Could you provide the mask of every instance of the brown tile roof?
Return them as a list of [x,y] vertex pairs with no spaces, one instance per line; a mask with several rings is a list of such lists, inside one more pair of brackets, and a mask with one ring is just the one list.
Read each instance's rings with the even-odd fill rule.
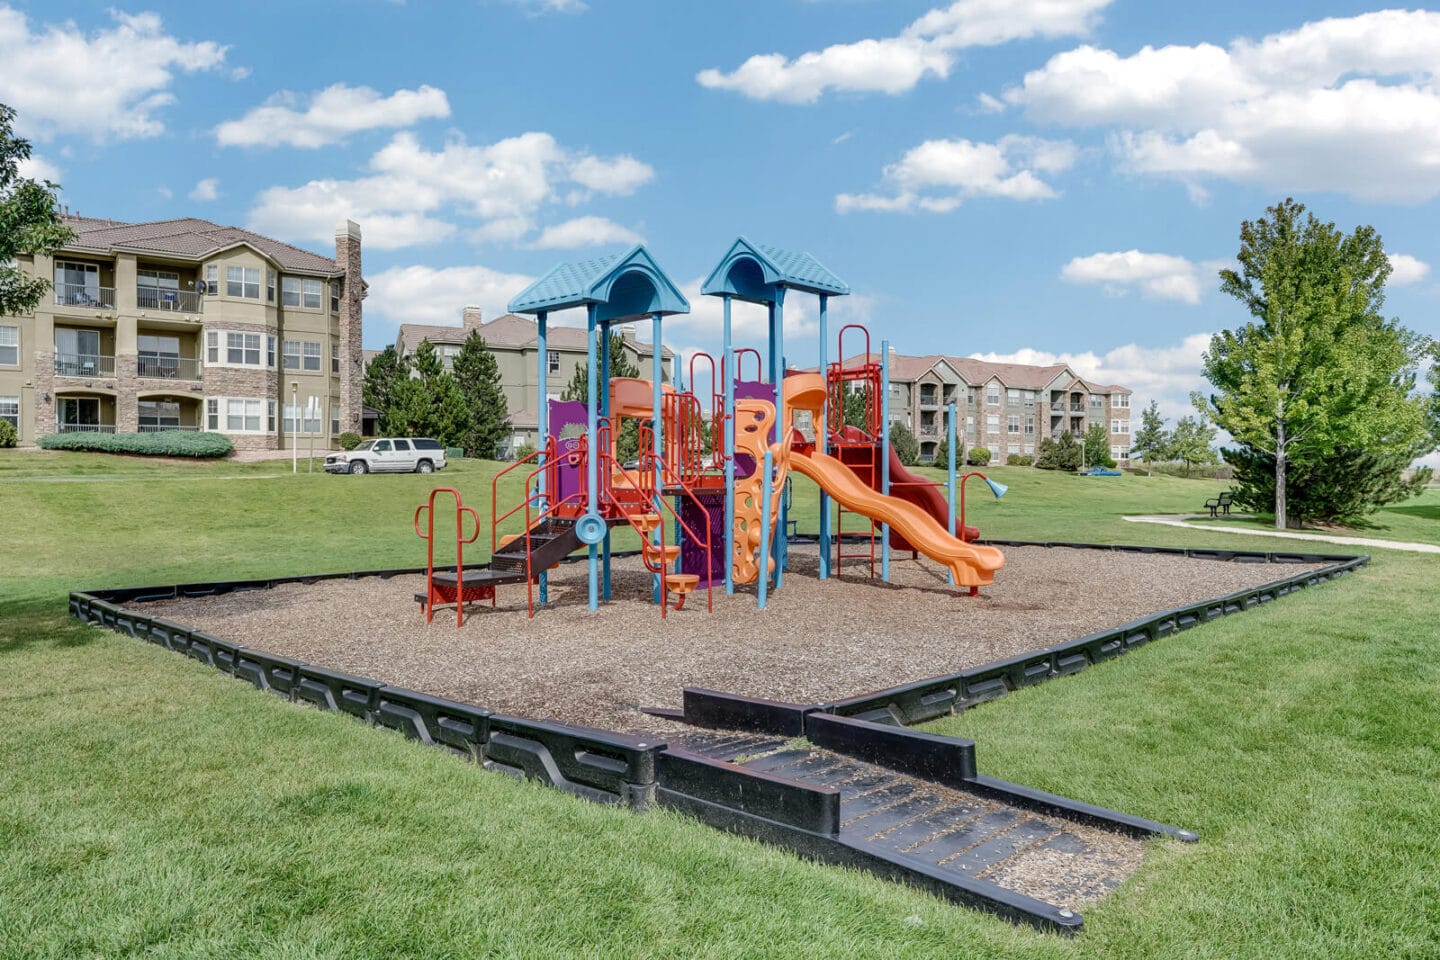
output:
[[[943,360],[958,372],[970,386],[980,386],[997,377],[1007,388],[1038,390],[1043,389],[1070,369],[1065,364],[1035,365],[986,361],[975,358],[939,355],[913,356],[896,354],[892,358],[890,376],[899,381],[914,381]],[[1066,388],[1078,383],[1091,393],[1129,392],[1129,388],[1117,385],[1102,385],[1076,377],[1066,381]],[[857,353],[845,360],[846,366],[857,366],[863,362],[866,355]],[[871,362],[879,362],[881,355],[872,352],[869,356]]]
[[247,244],[275,262],[282,270],[331,276],[342,274],[344,270],[332,259],[234,226],[222,226],[205,220],[190,218],[134,224],[102,219],[67,216],[62,219],[77,235],[66,249],[111,253],[119,250],[195,260],[202,260],[219,251],[241,244]]
[[[538,347],[537,325],[533,319],[515,314],[505,314],[490,321],[481,323],[477,328],[489,346],[521,349]],[[399,338],[410,351],[424,339],[428,339],[433,343],[463,343],[469,332],[461,325],[400,324]],[[570,326],[550,325],[547,329],[547,344],[548,348],[586,351],[585,329]],[[652,356],[651,345],[626,336],[626,344],[641,356]],[[663,358],[672,358],[676,355],[670,348],[664,347],[662,353]]]

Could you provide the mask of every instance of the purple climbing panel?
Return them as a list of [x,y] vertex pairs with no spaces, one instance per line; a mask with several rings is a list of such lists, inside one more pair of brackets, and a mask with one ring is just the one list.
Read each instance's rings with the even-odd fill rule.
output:
[[681,516],[687,526],[694,531],[707,530],[710,541],[710,571],[706,573],[706,552],[705,547],[687,536],[681,542],[680,571],[700,576],[699,588],[703,588],[712,583],[723,583],[725,574],[724,521],[725,516],[724,493],[720,490],[696,490],[694,501],[689,497],[679,497]]

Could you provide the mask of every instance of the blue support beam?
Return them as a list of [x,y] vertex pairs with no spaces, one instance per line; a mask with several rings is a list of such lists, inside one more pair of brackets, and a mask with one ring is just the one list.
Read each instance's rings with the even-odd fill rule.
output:
[[[599,393],[600,415],[607,420],[612,445],[618,440],[618,432],[615,424],[610,421],[610,392],[609,388],[610,356],[610,321],[605,321],[600,324],[599,332],[600,338],[600,382]],[[602,598],[608,602],[612,597],[611,544],[611,533],[607,525],[602,544],[603,557],[602,572]]]
[[736,372],[732,336],[731,297],[726,294],[723,298],[723,335],[722,374],[725,417],[723,427],[724,436],[725,506],[724,533],[725,556],[724,565],[726,595],[734,595],[733,567],[734,555],[735,464],[735,402],[734,385]]
[[[659,460],[663,449],[662,387],[663,373],[661,314],[655,312],[652,316],[652,421],[653,453],[655,458],[653,479],[656,493],[652,508],[661,521],[651,533],[653,542],[658,546],[662,539],[661,526],[664,522],[663,505],[663,479]],[[659,603],[662,599],[661,574],[653,577],[652,592],[654,602]]]
[[[598,515],[598,399],[596,342],[597,326],[597,312],[594,303],[587,307],[587,447],[586,466],[587,488],[587,514],[592,517]],[[593,611],[598,609],[599,590],[598,577],[598,545],[592,542],[588,548],[588,608]]]
[[[538,431],[539,465],[543,467],[546,463],[546,451],[549,438],[549,427],[547,389],[548,381],[547,312],[542,310],[537,313],[537,345],[538,357],[537,372],[538,394],[537,427]],[[542,571],[538,580],[540,605],[548,604],[548,571]],[[545,497],[550,494],[545,485],[545,474],[542,470],[539,479],[541,495],[539,505],[542,513],[546,506]]]
[[[831,526],[831,504],[829,495],[822,489],[819,495],[819,580],[828,579],[830,571]],[[828,377],[828,338],[827,329],[829,296],[822,293],[819,297],[819,331],[818,338],[819,372],[822,378]],[[814,426],[816,447],[821,454],[828,454],[828,401],[822,408]]]
[[[948,532],[953,538],[956,534],[956,457],[957,433],[956,417],[957,413],[955,404],[952,400],[948,407],[947,426],[947,453],[948,459],[947,472]],[[949,583],[954,583],[954,573],[952,569],[948,575]]]
[[[881,432],[880,460],[882,473],[881,490],[882,495],[890,497],[890,461],[889,372],[889,340],[881,340],[881,383],[880,388]],[[882,581],[889,582],[890,545],[889,523],[881,524]]]

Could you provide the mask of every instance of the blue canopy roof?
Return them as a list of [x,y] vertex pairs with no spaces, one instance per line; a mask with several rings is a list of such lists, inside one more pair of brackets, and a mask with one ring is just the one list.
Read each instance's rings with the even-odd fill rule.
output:
[[737,238],[703,284],[702,293],[708,295],[728,295],[763,303],[775,302],[778,288],[792,288],[820,295],[844,295],[850,292],[849,286],[810,254],[752,242],[742,236]]
[[594,304],[598,320],[603,322],[647,317],[657,313],[664,315],[690,312],[689,302],[641,244],[621,256],[607,256],[557,265],[514,297],[507,306],[511,312],[525,314],[554,311]]

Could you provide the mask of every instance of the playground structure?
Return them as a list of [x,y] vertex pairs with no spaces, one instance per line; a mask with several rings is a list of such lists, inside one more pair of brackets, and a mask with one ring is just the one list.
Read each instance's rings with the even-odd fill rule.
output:
[[[426,592],[418,597],[430,622],[436,606],[491,599],[499,585],[525,583],[530,616],[549,600],[548,570],[577,550],[587,550],[589,608],[612,598],[611,531],[626,525],[636,532],[662,618],[702,588],[710,611],[716,586],[733,595],[736,585],[755,584],[758,606],[764,609],[770,591],[782,588],[787,567],[790,472],[807,477],[820,488],[819,579],[828,579],[844,559],[841,530],[831,531],[832,498],[842,523],[848,514],[863,520],[871,574],[889,581],[891,548],[923,555],[947,569],[950,582],[976,595],[1005,563],[999,549],[974,543],[979,531],[956,526],[953,461],[948,500],[933,483],[905,471],[889,442],[888,342],[873,356],[868,330],[854,323],[839,330],[836,362],[828,360],[828,301],[849,292],[849,287],[810,255],[752,243],[740,236],[710,273],[701,291],[723,300],[723,351],[719,360],[703,352],[690,358],[688,383],[666,383],[661,345],[663,318],[689,312],[690,304],[642,244],[621,255],[558,265],[515,297],[508,309],[536,317],[540,384],[547,382],[547,325],[551,312],[582,308],[586,314],[588,386],[586,402],[541,402],[537,450],[496,474],[491,489],[492,560],[488,567],[463,569],[463,514],[476,512],[456,499],[457,566],[434,568],[434,496],[415,513],[416,532],[429,543]],[[790,292],[813,294],[819,299],[818,371],[793,371],[784,360],[784,304]],[[653,363],[650,379],[608,377],[611,326],[650,319]],[[732,344],[732,300],[761,304],[769,314],[767,352]],[[619,443],[628,420],[638,421],[639,459],[623,462]],[[845,425],[845,400],[858,390],[864,397],[864,426]],[[863,337],[864,350],[856,364],[844,360],[846,337]],[[522,484],[518,502],[504,502],[501,485]],[[813,437],[796,428],[795,413],[809,414]],[[697,372],[709,376],[709,393],[696,395]],[[498,532],[505,523],[523,523],[520,532],[502,538]],[[742,361],[754,357],[754,380],[743,377]],[[420,530],[421,513],[429,509],[429,533]],[[951,451],[955,450],[953,406],[950,412]]]

